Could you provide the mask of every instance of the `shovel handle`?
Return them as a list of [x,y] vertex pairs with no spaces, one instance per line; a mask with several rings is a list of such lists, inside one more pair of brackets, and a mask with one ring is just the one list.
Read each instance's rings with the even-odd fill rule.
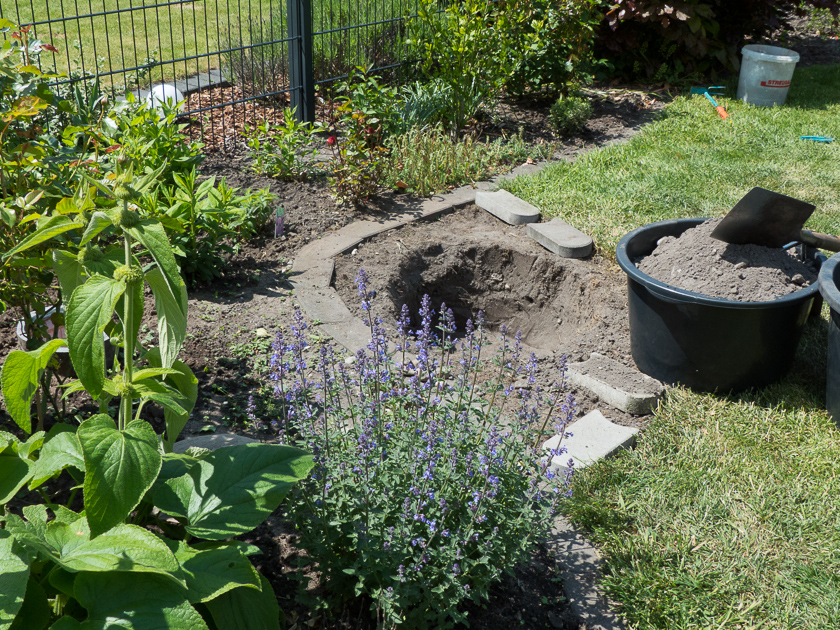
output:
[[809,245],[834,252],[840,252],[840,238],[834,236],[802,229],[800,233],[800,240]]

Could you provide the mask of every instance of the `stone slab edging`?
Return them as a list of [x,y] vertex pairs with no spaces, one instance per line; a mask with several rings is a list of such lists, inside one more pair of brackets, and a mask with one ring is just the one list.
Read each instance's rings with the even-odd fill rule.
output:
[[[540,171],[548,162],[535,165],[527,164],[474,186],[465,186],[425,200],[392,201],[392,217],[386,220],[368,220],[358,221],[332,232],[327,233],[301,248],[292,265],[289,280],[294,288],[294,298],[308,317],[321,322],[319,328],[352,353],[366,346],[370,339],[370,330],[354,317],[332,286],[335,256],[348,252],[364,241],[380,233],[449,212],[475,202],[476,190],[488,191],[496,188],[496,182],[523,174],[532,174]],[[588,630],[625,630],[625,625],[597,586],[601,573],[601,560],[597,550],[583,538],[565,518],[557,516],[551,534],[545,543],[562,564],[563,589],[574,613]]]

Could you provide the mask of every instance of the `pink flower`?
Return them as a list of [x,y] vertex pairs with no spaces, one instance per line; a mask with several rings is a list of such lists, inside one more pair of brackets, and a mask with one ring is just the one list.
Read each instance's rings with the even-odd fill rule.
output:
[[332,146],[336,144],[336,137],[332,136],[329,136],[326,141],[328,145]]

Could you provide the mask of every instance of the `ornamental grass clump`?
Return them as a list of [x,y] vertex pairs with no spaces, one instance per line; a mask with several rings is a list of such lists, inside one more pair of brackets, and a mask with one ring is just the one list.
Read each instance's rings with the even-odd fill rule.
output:
[[353,357],[341,356],[328,344],[307,348],[307,326],[298,310],[288,336],[278,332],[271,361],[276,391],[283,401],[283,414],[276,422],[282,442],[306,445],[315,455],[312,479],[299,487],[287,516],[296,523],[300,545],[320,571],[327,593],[323,602],[333,611],[359,596],[367,597],[378,627],[442,628],[466,619],[458,607],[463,600],[484,598],[492,583],[525,557],[546,532],[561,501],[569,495],[570,474],[554,474],[549,461],[566,450],[542,451],[541,444],[549,434],[564,433],[576,406],[565,385],[565,363],[554,386],[545,391],[535,381],[536,357],[523,357],[519,333],[512,340],[502,328],[500,349],[489,367],[481,353],[488,343],[480,311],[475,322],[467,322],[461,338],[456,340],[453,312],[442,304],[435,329],[430,298],[423,296],[419,329],[411,331],[408,308],[404,306],[396,327],[396,344],[389,343],[381,319],[371,317],[366,274],[361,269],[356,280],[372,340]]

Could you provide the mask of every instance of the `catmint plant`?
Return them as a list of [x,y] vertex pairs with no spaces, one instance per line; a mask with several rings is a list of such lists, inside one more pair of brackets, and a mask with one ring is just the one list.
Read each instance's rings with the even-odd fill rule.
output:
[[[308,346],[305,321],[298,310],[287,334],[277,333],[271,365],[276,394],[282,398],[282,412],[276,423],[281,442],[300,445],[315,454],[312,478],[297,487],[289,514],[297,526],[302,547],[319,568],[326,583],[328,605],[367,595],[379,627],[446,627],[465,619],[458,607],[463,600],[482,598],[504,571],[523,559],[546,531],[562,499],[570,494],[570,476],[556,474],[549,464],[564,448],[544,453],[540,444],[552,433],[562,434],[575,412],[574,400],[565,388],[565,363],[554,386],[545,391],[536,381],[536,357],[524,355],[519,334],[511,338],[503,328],[500,348],[490,368],[481,354],[487,345],[487,331],[480,311],[457,339],[453,313],[443,303],[436,317],[429,296],[422,299],[418,329],[410,330],[408,308],[402,309],[394,342],[388,340],[381,320],[373,315],[365,271],[360,271],[356,280],[370,335],[369,343],[350,358],[325,343],[316,349]],[[525,378],[528,387],[513,386]]]

